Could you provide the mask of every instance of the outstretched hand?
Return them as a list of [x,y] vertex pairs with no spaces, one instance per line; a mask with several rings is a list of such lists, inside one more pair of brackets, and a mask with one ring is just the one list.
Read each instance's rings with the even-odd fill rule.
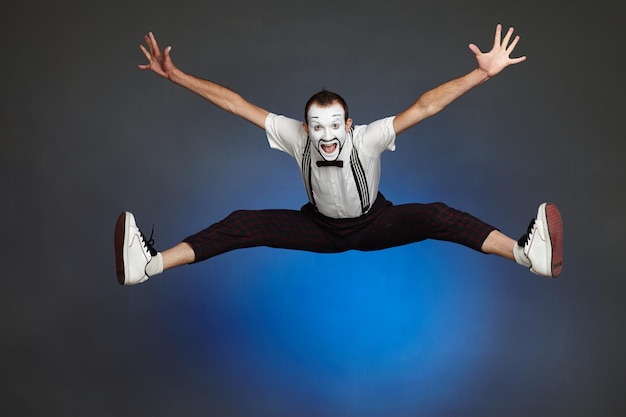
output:
[[143,38],[148,46],[149,50],[144,47],[144,45],[140,45],[140,48],[149,61],[149,64],[138,65],[138,68],[144,70],[150,70],[165,78],[170,78],[171,73],[176,69],[170,57],[171,46],[166,47],[162,53],[152,32],[151,32]]
[[519,35],[511,40],[514,31],[513,27],[509,28],[503,40],[501,37],[502,25],[498,24],[496,28],[494,43],[491,51],[484,53],[474,44],[469,45],[470,50],[474,53],[479,67],[482,70],[490,77],[494,76],[510,65],[519,63],[527,59],[525,55],[517,58],[509,58],[520,39]]

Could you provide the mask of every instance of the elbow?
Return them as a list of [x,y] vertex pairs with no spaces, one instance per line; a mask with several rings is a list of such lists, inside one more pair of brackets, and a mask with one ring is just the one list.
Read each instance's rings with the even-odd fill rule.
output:
[[420,103],[419,100],[416,104],[418,108],[416,110],[421,116],[421,120],[432,116],[438,113],[444,109],[444,106],[439,105],[436,103],[431,102],[427,103]]
[[225,110],[235,115],[240,116],[244,113],[245,106],[249,103],[238,94],[235,93],[225,104]]

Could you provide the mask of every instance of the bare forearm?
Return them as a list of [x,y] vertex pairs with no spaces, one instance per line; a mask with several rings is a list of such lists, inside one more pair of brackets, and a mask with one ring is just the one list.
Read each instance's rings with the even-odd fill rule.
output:
[[397,134],[401,133],[425,119],[439,112],[454,101],[471,89],[485,81],[489,78],[485,72],[478,68],[465,75],[447,82],[432,89],[421,95],[416,102],[404,111],[396,116],[394,123],[394,128]]
[[168,77],[171,81],[195,93],[220,108],[251,122],[261,128],[264,128],[265,119],[269,112],[249,102],[236,92],[226,87],[214,82],[196,77],[186,73],[176,68]]
[[239,94],[225,87],[214,82],[202,79],[186,73],[177,69],[170,74],[169,79],[173,82],[197,94],[218,107],[231,113],[235,113],[237,106],[243,99]]
[[447,82],[425,93],[419,98],[415,104],[419,107],[426,110],[427,117],[437,113],[453,102],[467,92],[478,85],[485,81],[489,78],[485,72],[477,68],[471,72],[463,76]]

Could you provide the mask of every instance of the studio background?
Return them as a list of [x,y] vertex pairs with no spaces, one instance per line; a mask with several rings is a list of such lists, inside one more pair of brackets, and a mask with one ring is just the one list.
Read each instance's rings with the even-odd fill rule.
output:
[[[623,255],[626,147],[621,17],[617,1],[384,1],[142,1],[33,1],[14,3],[2,13],[0,185],[2,365],[0,414],[9,416],[621,416],[626,414]],[[522,38],[514,54],[529,58],[473,90],[439,114],[398,137],[396,151],[384,154],[381,190],[394,203],[442,201],[480,217],[515,238],[523,234],[539,203],[552,200],[562,211],[565,237],[563,274],[556,281],[537,277],[510,262],[447,243],[430,241],[378,252],[327,255],[263,248],[245,249],[170,271],[136,287],[119,287],[114,273],[113,228],[119,212],[130,209],[147,235],[154,223],[156,246],[162,250],[238,209],[299,208],[307,197],[294,159],[269,147],[262,130],[218,109],[189,92],[137,67],[146,60],[138,48],[146,32],[153,31],[162,47],[173,45],[172,58],[183,71],[227,85],[263,108],[300,119],[306,99],[323,87],[344,95],[357,125],[403,111],[424,91],[475,68],[469,42],[489,51],[496,23],[515,27]]]

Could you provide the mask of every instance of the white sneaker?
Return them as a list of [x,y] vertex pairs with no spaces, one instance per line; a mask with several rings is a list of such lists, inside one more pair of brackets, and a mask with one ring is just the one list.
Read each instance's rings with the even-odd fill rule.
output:
[[544,203],[539,206],[536,219],[530,222],[527,233],[518,241],[518,245],[523,247],[523,252],[527,257],[530,262],[530,271],[538,275],[555,278],[561,273],[563,261],[562,260],[562,220],[559,211],[555,205],[551,203]]
[[133,214],[129,212],[122,212],[118,218],[115,229],[115,236],[114,234],[117,277],[118,281],[121,285],[132,285],[144,282],[149,278],[145,270],[147,264],[157,252],[152,246],[154,243],[152,237],[147,241],[137,226]]

